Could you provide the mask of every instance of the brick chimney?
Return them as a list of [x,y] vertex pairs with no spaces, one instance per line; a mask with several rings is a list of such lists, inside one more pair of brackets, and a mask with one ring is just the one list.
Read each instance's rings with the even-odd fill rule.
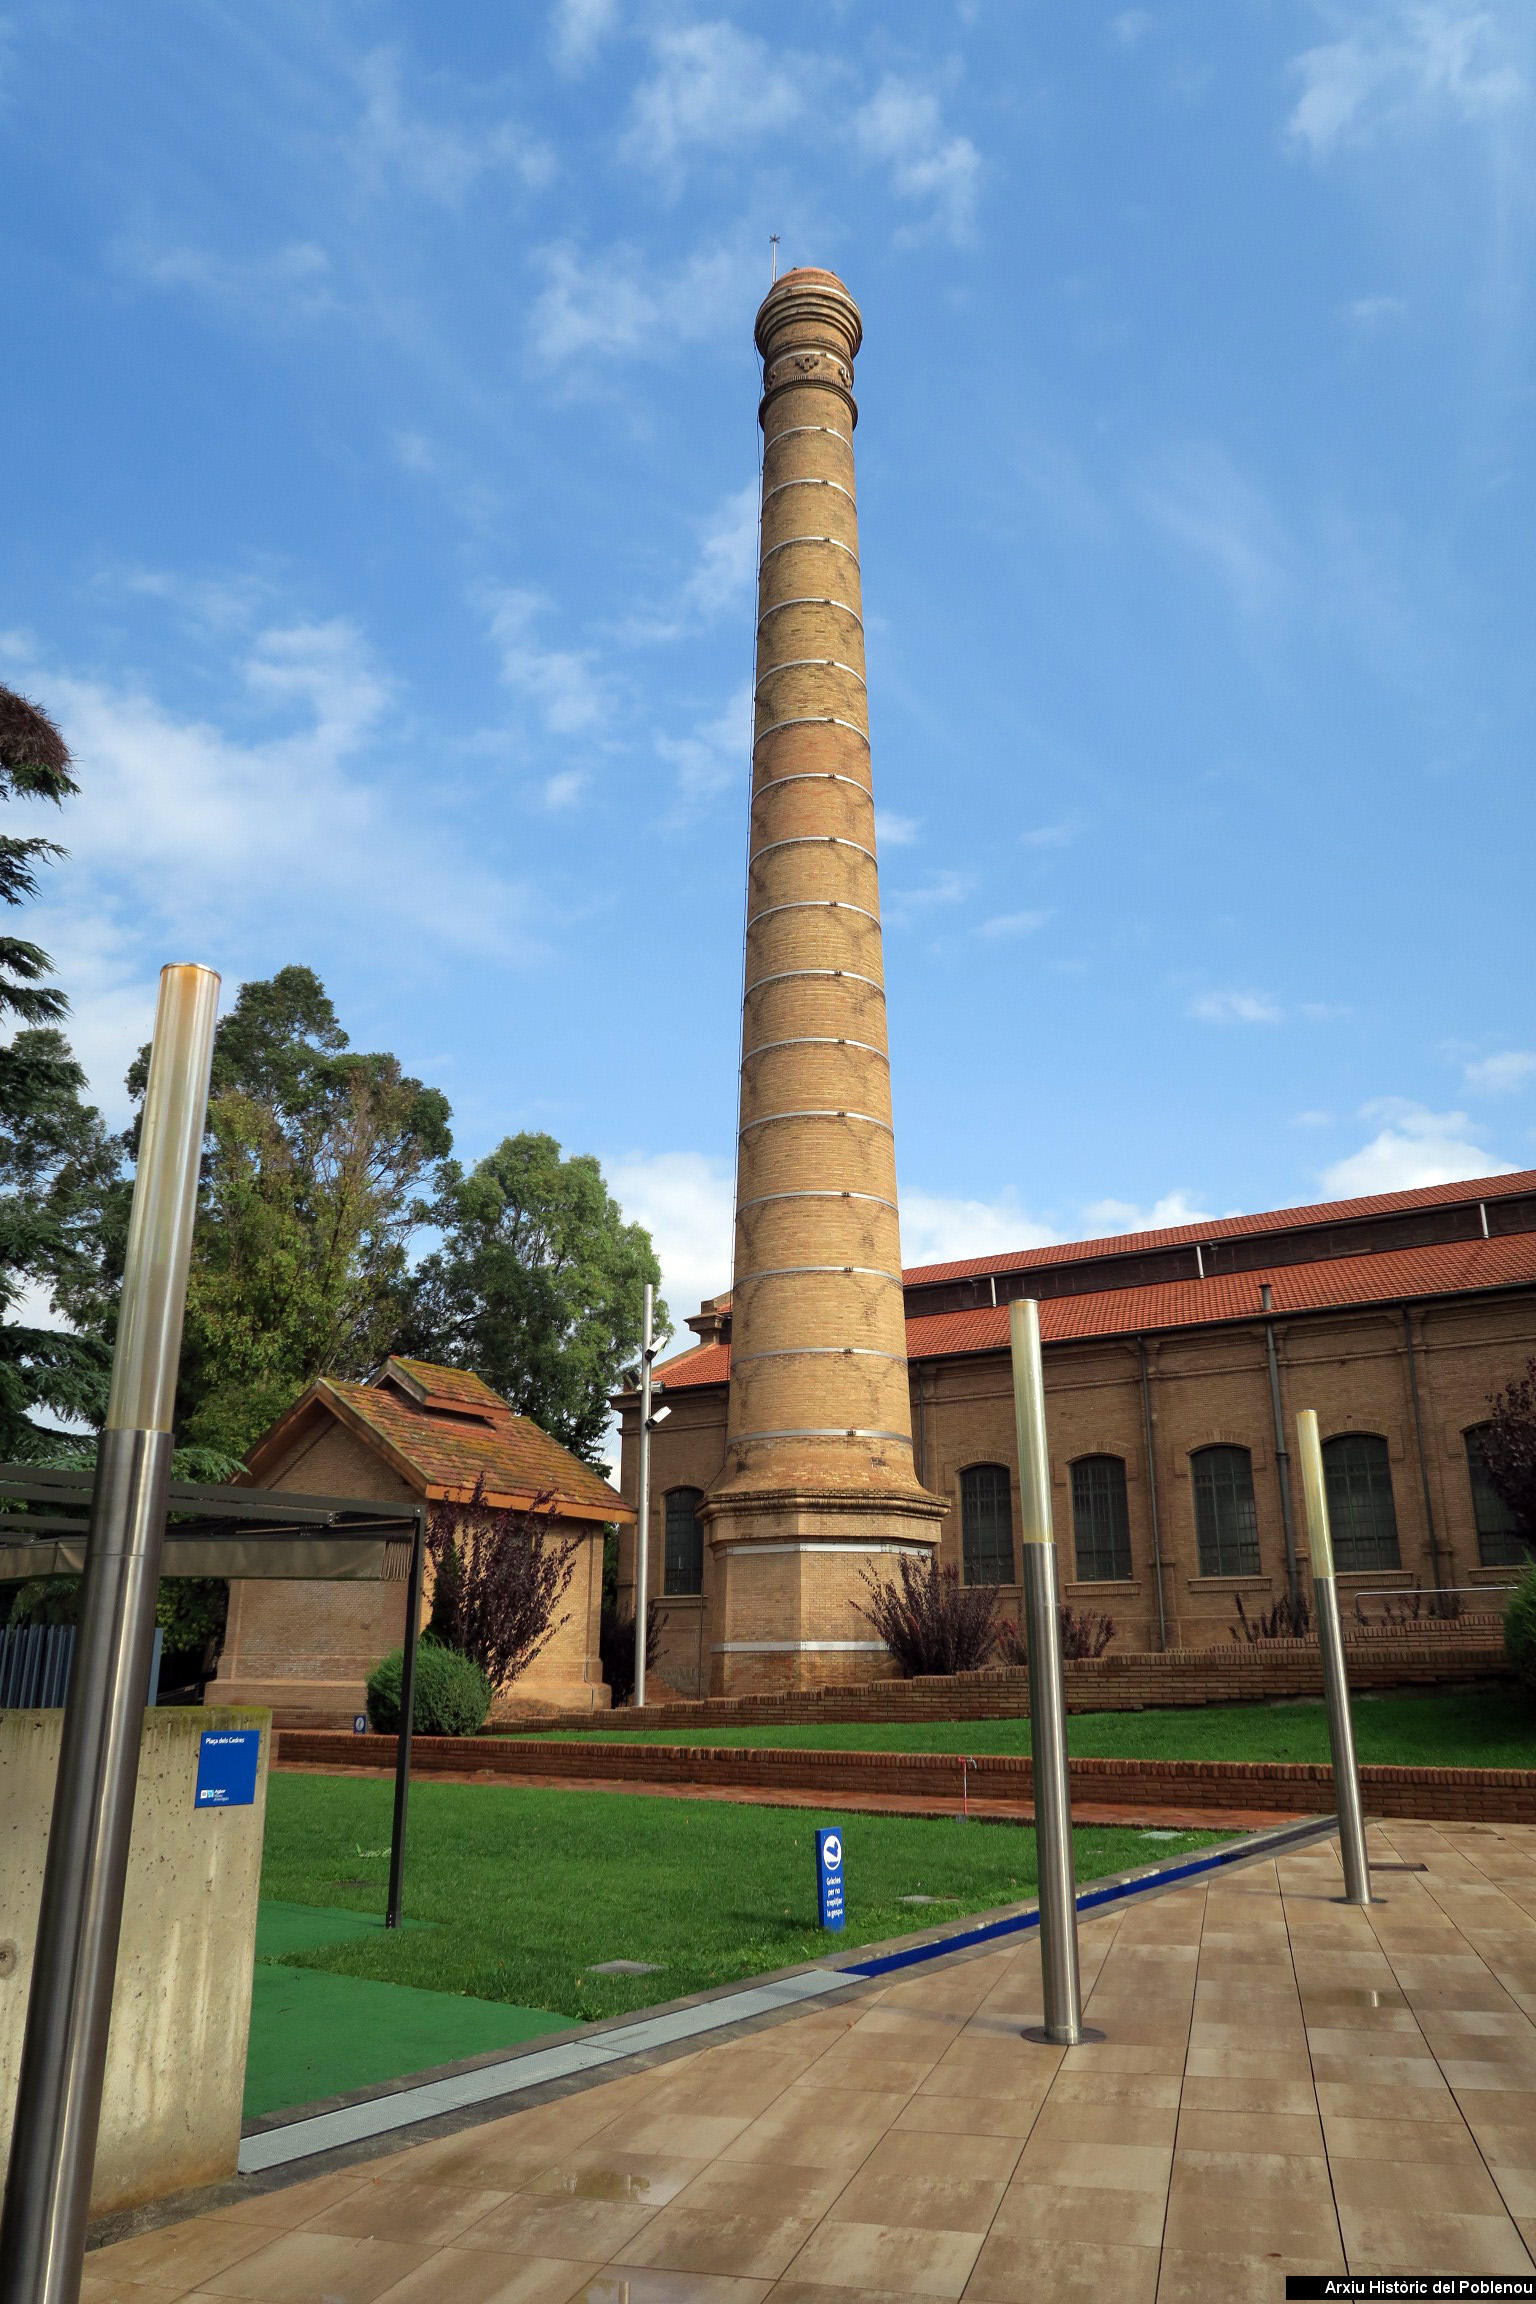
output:
[[756,342],[764,362],[760,568],[729,1403],[725,1463],[702,1508],[713,1555],[712,1688],[724,1692],[871,1677],[885,1655],[854,1606],[866,1566],[895,1570],[894,1548],[932,1549],[945,1508],[915,1478],[906,1352],[854,482],[852,366],[863,335],[857,305],[834,274],[802,267],[778,279],[756,318]]

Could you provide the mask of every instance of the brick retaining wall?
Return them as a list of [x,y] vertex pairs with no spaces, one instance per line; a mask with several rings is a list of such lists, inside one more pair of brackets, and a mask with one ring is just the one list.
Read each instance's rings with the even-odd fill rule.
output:
[[[957,1755],[640,1745],[611,1740],[558,1743],[496,1736],[414,1739],[415,1772],[479,1773],[506,1778],[676,1786],[708,1791],[813,1793],[830,1807],[854,1799],[961,1798],[961,1762]],[[1331,1767],[1319,1764],[1231,1763],[1092,1757],[1070,1761],[1072,1796],[1085,1806],[1325,1814],[1334,1807]],[[1360,1769],[1366,1814],[1378,1818],[1536,1823],[1536,1770],[1370,1766]],[[283,1729],[278,1736],[277,1762],[323,1767],[393,1766],[393,1738]],[[1032,1813],[1032,1763],[1025,1757],[980,1755],[966,1768],[970,1798],[1016,1804],[1022,1816]]]
[[[1028,1674],[1024,1669],[991,1669],[973,1673],[908,1680],[889,1679],[771,1695],[662,1702],[645,1706],[644,1725],[657,1729],[972,1720],[1019,1717],[1028,1710]],[[1314,1640],[1283,1640],[1259,1644],[1120,1654],[1065,1664],[1066,1703],[1070,1711],[1120,1710],[1315,1697],[1323,1695],[1319,1650]],[[1508,1675],[1500,1618],[1488,1617],[1436,1628],[1368,1635],[1346,1640],[1347,1671],[1353,1692],[1458,1684]],[[520,1714],[515,1732],[578,1725],[578,1715]],[[638,1716],[622,1711],[613,1715],[614,1725],[632,1724]]]

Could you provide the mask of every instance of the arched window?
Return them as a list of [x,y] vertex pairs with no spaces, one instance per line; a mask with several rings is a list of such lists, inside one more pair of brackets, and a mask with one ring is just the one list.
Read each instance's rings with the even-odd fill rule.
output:
[[966,1584],[1012,1584],[1015,1580],[1010,1473],[1005,1465],[981,1464],[963,1470],[960,1482],[963,1574]]
[[699,1595],[702,1590],[703,1548],[702,1529],[697,1517],[697,1509],[702,1499],[702,1491],[691,1487],[671,1489],[665,1496],[664,1591],[669,1596]]
[[1374,1434],[1344,1434],[1328,1439],[1322,1448],[1328,1513],[1336,1570],[1341,1573],[1399,1569],[1400,1555],[1387,1441]]
[[1256,1510],[1249,1450],[1238,1446],[1212,1446],[1191,1454],[1200,1575],[1207,1576],[1257,1575],[1260,1569]]
[[1124,1460],[1114,1455],[1097,1455],[1078,1459],[1071,1464],[1071,1481],[1076,1574],[1078,1581],[1129,1579],[1132,1573]]
[[1526,1565],[1531,1558],[1514,1513],[1494,1487],[1488,1473],[1484,1446],[1487,1424],[1471,1427],[1464,1434],[1480,1564],[1485,1567]]

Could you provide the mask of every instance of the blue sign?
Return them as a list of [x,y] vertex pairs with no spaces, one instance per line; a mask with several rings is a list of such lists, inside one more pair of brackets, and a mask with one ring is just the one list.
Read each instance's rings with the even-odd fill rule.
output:
[[259,1757],[260,1731],[253,1729],[240,1731],[205,1731],[201,1738],[195,1805],[199,1808],[253,1805]]
[[359,1713],[354,1715],[352,1726],[354,1734],[363,1734],[368,1732],[368,1717],[366,1713]]
[[818,1829],[815,1834],[818,1892],[819,1922],[824,1929],[839,1930],[844,1926],[845,1913],[844,1900],[843,1844],[840,1829]]

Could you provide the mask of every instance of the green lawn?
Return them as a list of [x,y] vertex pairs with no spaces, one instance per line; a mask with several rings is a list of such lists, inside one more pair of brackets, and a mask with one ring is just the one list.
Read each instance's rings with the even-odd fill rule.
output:
[[[1536,1768],[1536,1710],[1525,1695],[1500,1683],[1415,1694],[1357,1696],[1352,1704],[1358,1755],[1362,1763]],[[1325,1709],[1320,1701],[1070,1714],[1067,1745],[1073,1754],[1199,1760],[1327,1762],[1330,1758]],[[1026,1755],[1030,1749],[1029,1722],[1023,1719],[979,1721],[642,1730],[626,1727],[549,1732],[561,1740],[588,1740],[594,1733],[622,1740],[677,1744]]]
[[[823,1955],[832,1947],[880,1940],[1032,1896],[1036,1880],[1033,1829],[906,1817],[849,1817],[697,1800],[426,1782],[412,1786],[405,1904],[414,1925],[396,1934],[370,1926],[345,1939],[300,1943],[291,1927],[284,1973],[308,1971],[408,1986],[582,2020],[605,2017]],[[262,1899],[336,1912],[379,1913],[384,1899],[392,1788],[386,1780],[275,1773],[269,1781]],[[1230,1836],[1084,1828],[1075,1834],[1080,1880],[1126,1870]],[[813,1829],[834,1820],[845,1826],[848,1926],[839,1940],[815,1927]],[[653,1963],[656,1973],[638,1977],[594,1976],[593,1964],[620,1958]]]

